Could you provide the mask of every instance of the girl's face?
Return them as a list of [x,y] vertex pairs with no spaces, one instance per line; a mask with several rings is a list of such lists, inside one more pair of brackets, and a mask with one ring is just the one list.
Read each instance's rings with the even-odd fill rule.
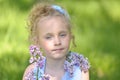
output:
[[38,25],[39,42],[40,47],[42,48],[45,53],[46,57],[49,58],[54,59],[58,59],[65,58],[65,57],[68,52],[69,47],[71,39],[71,34],[67,25],[65,22],[65,20],[64,20],[60,17],[48,17],[50,18],[46,17],[48,18],[43,18],[38,22],[37,27]]

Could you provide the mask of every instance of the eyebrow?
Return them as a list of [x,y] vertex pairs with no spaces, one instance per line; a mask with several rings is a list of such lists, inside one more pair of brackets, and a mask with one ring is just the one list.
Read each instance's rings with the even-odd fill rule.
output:
[[[59,34],[62,33],[68,33],[68,31],[60,31]],[[54,33],[49,33],[49,32],[44,35],[52,35]]]
[[51,33],[47,33],[43,36],[53,36],[53,34]]
[[59,33],[67,33],[69,31],[62,31]]

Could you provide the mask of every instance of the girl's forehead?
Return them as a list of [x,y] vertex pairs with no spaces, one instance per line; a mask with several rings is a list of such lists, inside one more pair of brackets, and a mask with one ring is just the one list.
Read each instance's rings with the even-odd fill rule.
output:
[[50,17],[44,18],[39,21],[37,26],[40,31],[50,31],[48,32],[53,31],[66,30],[68,30],[68,27],[67,22],[62,18],[57,16],[55,17]]
[[62,22],[63,24],[67,24],[67,22],[64,17],[60,16],[48,16],[40,18],[38,22],[39,24],[46,23],[51,23],[53,20],[55,23]]

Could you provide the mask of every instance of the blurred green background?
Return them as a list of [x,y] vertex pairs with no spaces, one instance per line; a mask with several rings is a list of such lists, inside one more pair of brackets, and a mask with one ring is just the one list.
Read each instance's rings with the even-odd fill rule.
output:
[[[75,36],[75,40],[77,45],[77,47],[71,49],[75,51],[83,54],[87,57],[88,57],[91,64],[90,75],[90,80],[116,80],[120,79],[120,50],[120,1],[118,0],[47,0],[53,3],[61,5],[66,9],[67,9],[71,17],[71,18],[73,25],[73,31]],[[27,39],[28,35],[28,32],[26,28],[26,22],[28,14],[33,4],[37,2],[39,0],[0,0],[0,80],[21,80],[25,69],[29,63],[29,53],[28,49],[29,43]]]

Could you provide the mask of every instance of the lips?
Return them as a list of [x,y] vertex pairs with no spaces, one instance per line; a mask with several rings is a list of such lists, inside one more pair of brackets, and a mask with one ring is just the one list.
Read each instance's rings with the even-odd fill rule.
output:
[[60,48],[56,49],[51,50],[53,51],[61,51],[65,49],[63,48]]

